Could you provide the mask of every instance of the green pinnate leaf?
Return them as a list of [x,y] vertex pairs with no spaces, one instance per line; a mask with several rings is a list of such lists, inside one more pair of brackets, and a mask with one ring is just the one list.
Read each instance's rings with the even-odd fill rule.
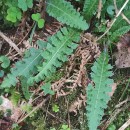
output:
[[130,30],[130,25],[128,26],[123,26],[118,29],[114,31],[110,37],[110,40],[116,42],[117,42],[120,36],[126,33]]
[[27,78],[26,78],[22,76],[20,77],[21,83],[22,91],[25,98],[28,100],[30,99],[31,93],[29,91],[29,85],[27,83]]
[[97,11],[98,7],[98,0],[85,0],[84,4],[83,11],[84,16],[88,23],[89,22],[90,22],[91,19],[95,12]]
[[35,81],[38,82],[45,79],[45,77],[49,77],[50,75],[56,71],[56,68],[61,67],[62,63],[68,60],[67,56],[71,54],[72,54],[73,51],[78,45],[73,42],[78,42],[80,37],[80,32],[79,32],[76,30],[71,28],[67,29],[68,28],[62,28],[61,30],[56,33],[56,34],[51,37],[48,38],[47,46],[46,49],[41,55],[44,59],[44,60],[43,64],[38,67],[38,69],[39,73],[34,77],[30,77],[29,80],[29,81],[31,84]]
[[111,92],[111,87],[109,87],[113,84],[113,80],[110,77],[114,74],[109,70],[113,68],[112,67],[109,63],[108,65],[109,57],[107,53],[102,53],[98,59],[97,59],[92,68],[92,70],[91,77],[95,85],[93,87],[93,84],[89,84],[87,87],[87,108],[86,106],[88,121],[89,130],[97,130],[98,125],[100,124],[100,120],[101,120],[104,113],[104,109],[107,108],[107,104],[110,99],[109,94],[107,93]]
[[77,28],[83,30],[84,30],[88,29],[88,25],[84,19],[83,20],[83,16],[81,16],[79,12],[74,9],[74,8],[71,4],[71,3],[65,0],[47,0],[47,12],[48,12],[50,16],[54,17],[59,21],[70,26],[71,27]]
[[0,61],[2,69],[3,68],[7,68],[10,64],[10,59],[9,61],[8,57],[4,56],[0,56]]
[[39,49],[31,48],[28,50],[27,51],[25,57],[20,61],[16,62],[15,67],[11,69],[11,73],[8,74],[7,77],[5,77],[3,82],[2,83],[0,87],[3,88],[8,88],[12,86],[15,86],[18,81],[17,77],[18,79],[21,75],[22,76],[28,79],[32,73],[36,73],[37,72],[36,69],[36,65],[39,64],[42,58],[40,54],[42,53],[40,52],[44,50]]

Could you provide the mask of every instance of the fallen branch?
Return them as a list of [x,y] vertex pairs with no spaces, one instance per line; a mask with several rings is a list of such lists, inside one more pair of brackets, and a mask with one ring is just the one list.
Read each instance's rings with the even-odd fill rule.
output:
[[8,37],[4,35],[5,34],[0,31],[0,37],[1,37],[12,47],[21,55],[22,55],[22,54],[20,50],[16,45],[13,41],[12,43],[12,40],[8,38]]

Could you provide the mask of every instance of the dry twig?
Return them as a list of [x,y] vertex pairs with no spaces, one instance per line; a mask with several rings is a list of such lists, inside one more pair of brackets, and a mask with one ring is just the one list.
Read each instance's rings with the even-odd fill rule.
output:
[[0,37],[2,37],[8,44],[9,42],[9,45],[15,49],[21,56],[22,54],[20,50],[16,45],[15,43],[11,41],[12,40],[7,37],[8,36],[3,35],[5,34],[0,31]]

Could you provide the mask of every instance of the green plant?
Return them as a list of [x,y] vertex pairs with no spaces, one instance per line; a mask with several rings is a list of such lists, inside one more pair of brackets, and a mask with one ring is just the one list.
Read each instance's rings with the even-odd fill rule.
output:
[[53,36],[49,38],[48,39],[49,42],[47,44],[46,50],[41,53],[42,58],[43,56],[44,62],[38,68],[39,73],[36,76],[29,79],[29,84],[33,84],[34,82],[38,82],[44,79],[46,78],[44,77],[48,77],[57,70],[56,69],[56,68],[61,67],[62,63],[66,61],[67,61],[67,56],[71,54],[72,54],[73,50],[76,49],[77,46],[78,45],[73,42],[78,42],[79,40],[79,32],[75,30],[70,28],[68,29],[64,27]]
[[18,81],[17,77],[20,76],[26,77],[28,78],[31,74],[36,72],[36,68],[35,68],[38,63],[39,63],[42,58],[40,54],[41,52],[41,50],[40,49],[30,48],[26,53],[26,54],[23,60],[16,63],[14,68],[11,69],[11,73],[7,75],[7,76],[4,80],[1,86],[1,88],[7,88],[13,86],[15,86]]
[[4,56],[0,56],[0,61],[2,69],[3,68],[7,68],[10,64],[10,59],[9,61],[8,57]]
[[54,128],[50,128],[50,130],[57,130]]
[[[51,83],[63,76],[56,74],[58,68],[62,67],[62,64],[68,60],[68,56],[72,54],[79,44],[77,44],[82,36],[83,32],[88,30],[94,35],[104,34],[104,32],[108,29],[107,20],[112,21],[116,18],[115,24],[112,26],[106,36],[102,40],[98,39],[99,43],[117,42],[119,37],[124,34],[128,32],[130,28],[129,24],[123,19],[121,15],[119,17],[115,17],[116,12],[115,7],[113,0],[102,0],[102,10],[98,10],[99,1],[95,0],[75,0],[76,3],[81,3],[81,8],[82,12],[77,11],[73,5],[73,1],[70,2],[66,0],[44,0],[46,7],[46,12],[60,22],[64,24],[62,28],[55,34],[47,38],[47,41],[37,41],[39,48],[31,48],[27,50],[22,60],[16,62],[13,68],[11,68],[10,73],[4,79],[0,86],[0,90],[16,86],[19,81],[24,97],[28,100],[31,94],[29,88],[31,86],[35,87],[35,83],[40,83],[36,85],[40,86],[44,93],[44,95],[51,94],[49,95],[54,95],[54,92],[51,88]],[[113,80],[109,78],[113,75],[110,69],[112,69],[111,65],[108,63],[109,57],[107,53],[102,53],[100,57],[96,61],[93,66],[92,69],[91,77],[94,84],[89,84],[87,88],[87,107],[88,127],[92,130],[96,130],[102,118],[105,109],[110,98],[108,94],[111,90],[110,86],[113,82]],[[4,5],[7,12],[2,14],[2,18],[6,17],[7,20],[15,23],[16,22],[21,20],[22,16],[22,11],[28,11],[28,8],[33,8],[33,0],[12,0],[14,1],[7,0]],[[41,17],[40,13],[32,14],[32,19],[37,23],[39,28],[43,27],[45,22]],[[123,12],[126,17],[130,17],[130,10],[129,12],[130,2],[124,9]],[[23,110],[28,113],[33,109],[26,104],[23,106]],[[117,8],[120,9],[125,1],[119,0],[117,3]],[[4,58],[1,62],[1,66],[6,68],[8,63]],[[54,112],[59,112],[59,107],[55,104],[52,108]],[[61,130],[70,130],[67,125],[62,125]],[[100,13],[100,18],[96,19],[97,13]],[[91,43],[88,38],[85,43]],[[45,84],[41,86],[41,81],[44,81]],[[2,70],[1,75],[3,78]]]
[[[32,8],[33,6],[33,0],[1,0],[0,5],[0,13],[1,11],[0,16],[0,20],[3,19],[5,24],[6,26],[6,24],[8,25],[12,25],[11,22],[14,24],[19,22],[22,18],[23,17],[22,15],[22,11],[28,11],[28,8]],[[7,22],[8,21],[10,22]]]
[[85,18],[89,23],[92,17],[95,13],[97,10],[98,1],[96,0],[85,0],[84,6],[83,9],[83,13],[85,17]]
[[120,28],[115,31],[113,31],[115,32],[111,34],[110,39],[112,41],[113,41],[117,42],[119,37],[124,34],[128,32],[130,30],[130,26],[124,26]]
[[0,71],[0,78],[2,78],[4,76],[5,72],[4,68],[5,69],[8,68],[10,65],[10,59],[9,61],[8,57],[4,56],[0,56],[0,65],[2,69]]
[[113,124],[111,124],[108,128],[107,130],[116,130],[116,126]]
[[71,27],[73,27],[84,30],[88,29],[88,25],[83,18],[83,16],[81,16],[79,12],[77,12],[71,4],[71,3],[64,0],[48,0],[47,3],[47,11],[49,14],[49,15],[54,17],[61,22],[66,24],[70,26]]
[[16,20],[21,20],[22,15],[20,9],[16,7],[11,7],[7,10],[7,14],[6,18],[7,20],[12,22],[15,23],[18,21]]
[[59,106],[55,104],[52,106],[52,110],[55,112],[59,112]]
[[113,82],[113,80],[109,78],[113,75],[112,71],[109,70],[113,68],[112,67],[109,63],[108,65],[109,58],[107,53],[102,53],[98,59],[96,61],[91,69],[92,69],[91,77],[95,85],[91,84],[88,85],[87,90],[87,108],[86,106],[88,122],[89,130],[97,130],[98,125],[100,124],[100,119],[101,121],[104,112],[103,112],[106,107],[107,109],[107,104],[110,99],[110,95],[109,97],[108,93],[111,92],[111,88],[110,84],[111,86]]
[[38,23],[38,27],[41,28],[43,28],[45,22],[43,18],[42,20],[41,17],[40,13],[35,13],[37,14],[32,14],[32,19]]
[[10,21],[11,22],[16,23],[16,22],[21,20],[22,16],[22,13],[18,6],[18,1],[16,0],[12,0],[14,1],[7,0],[6,3],[3,3],[6,5],[7,11],[6,20]]
[[18,0],[18,7],[22,9],[23,11],[27,11],[28,8],[32,8],[33,6],[33,0]]
[[47,83],[40,88],[43,89],[45,96],[47,94],[54,95],[54,91],[51,90],[51,84],[49,83]]
[[12,129],[15,130],[20,130],[21,126],[17,125],[19,124],[14,123],[12,126]]
[[32,124],[35,128],[35,130],[44,130],[45,128],[45,123],[44,119],[45,121],[44,116],[42,116],[42,117],[37,119],[37,120],[32,122]]
[[15,107],[16,106],[17,106],[21,96],[19,92],[18,93],[15,89],[11,91],[11,98],[10,96],[11,101]]
[[0,106],[3,102],[3,100],[0,96]]
[[0,77],[1,79],[4,75],[4,71],[2,70],[0,70]]
[[68,127],[69,126],[64,124],[62,125],[60,130],[70,130],[70,128]]

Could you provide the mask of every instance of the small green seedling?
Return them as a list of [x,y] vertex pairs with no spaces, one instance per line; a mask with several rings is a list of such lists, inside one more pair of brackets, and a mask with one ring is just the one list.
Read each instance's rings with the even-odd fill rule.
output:
[[33,6],[33,0],[18,0],[18,7],[22,9],[23,11],[27,11],[28,8],[32,8]]
[[40,88],[43,89],[45,96],[47,94],[54,95],[54,91],[52,90],[51,89],[51,84],[49,83],[47,83]]
[[45,27],[44,26],[45,20],[41,18],[41,17],[40,13],[35,13],[37,14],[32,14],[32,19],[38,23],[38,27],[41,28]]
[[55,104],[52,106],[52,110],[55,112],[59,112],[59,106]]
[[70,128],[68,127],[69,126],[64,124],[62,125],[60,130],[70,130]]
[[19,9],[16,7],[11,7],[7,10],[7,14],[6,18],[9,22],[10,21],[14,23],[18,21],[19,20],[21,20],[22,15],[20,9]]

